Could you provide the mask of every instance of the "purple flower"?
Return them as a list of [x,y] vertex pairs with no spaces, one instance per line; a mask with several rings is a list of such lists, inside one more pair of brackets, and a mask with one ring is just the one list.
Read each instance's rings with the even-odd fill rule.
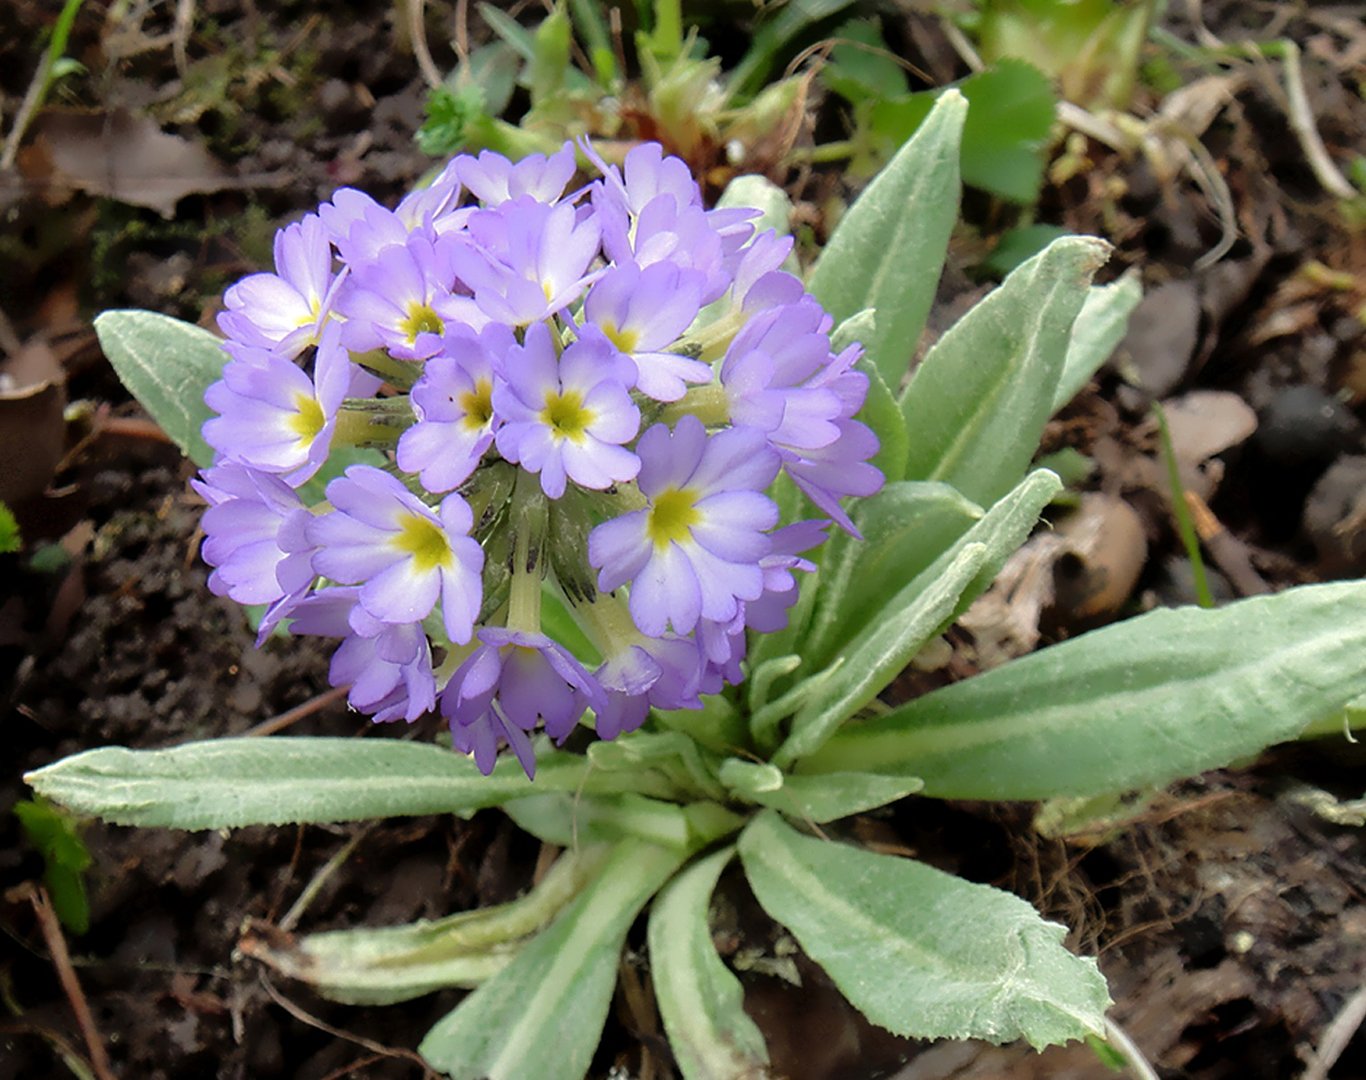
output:
[[542,721],[548,735],[559,743],[568,737],[587,706],[604,706],[603,692],[594,679],[568,651],[544,634],[509,629],[487,628],[479,630],[480,646],[457,668],[441,697],[441,712],[449,719],[454,746],[473,755],[482,773],[492,772],[499,742],[510,744],[529,778],[534,776],[535,761],[527,734]]
[[780,462],[761,432],[747,428],[726,429],[709,438],[699,419],[685,415],[672,433],[661,424],[643,434],[636,448],[642,463],[638,484],[649,505],[598,526],[589,536],[589,563],[600,570],[598,588],[608,592],[630,582],[629,608],[634,622],[647,635],[659,637],[670,624],[677,634],[690,633],[701,617],[721,622],[735,618],[738,601],[758,599],[763,590],[763,572],[758,563],[772,548],[766,532],[778,522],[777,506],[762,493],[775,478]]
[[839,433],[834,421],[841,415],[841,401],[836,392],[813,381],[829,362],[828,316],[815,301],[805,296],[801,302],[768,310],[752,319],[733,339],[721,367],[720,378],[727,395],[731,419],[736,424],[752,426],[764,431],[775,445],[802,450],[823,447],[834,441]]
[[380,249],[371,262],[354,270],[338,301],[339,311],[346,316],[342,338],[350,350],[363,351],[384,347],[397,359],[426,359],[442,351],[446,326],[457,322],[476,323],[476,329],[487,322],[468,299],[451,294],[454,273],[450,262],[454,244],[435,244],[423,234],[413,234],[402,244],[390,244]]
[[412,388],[410,399],[418,422],[404,432],[397,446],[397,462],[404,471],[419,473],[423,486],[430,492],[450,491],[468,478],[492,443],[501,418],[494,411],[493,392],[504,357],[515,342],[511,331],[500,324],[490,324],[479,334],[460,326],[447,335],[445,347],[450,355],[435,356],[426,363],[421,379]]
[[217,319],[225,334],[247,346],[273,351],[284,357],[294,357],[316,341],[324,323],[330,318],[333,295],[340,279],[333,272],[333,254],[324,225],[316,214],[276,232],[274,247],[275,274],[252,274],[228,289],[223,299],[227,309]]
[[675,342],[694,320],[701,306],[702,276],[669,263],[657,263],[643,270],[631,263],[623,263],[607,271],[592,287],[585,298],[584,319],[598,328],[621,353],[631,358],[636,370],[635,386],[653,399],[668,402],[676,401],[686,393],[686,383],[706,383],[713,377],[709,364],[662,350]]
[[412,234],[420,232],[432,240],[459,229],[474,208],[458,208],[461,190],[452,161],[430,185],[408,194],[393,212],[382,206],[366,193],[350,188],[338,189],[330,202],[320,206],[319,215],[331,240],[347,264],[357,266],[373,262],[385,246],[405,245]]
[[602,194],[627,214],[638,214],[646,204],[663,194],[671,197],[677,207],[702,206],[701,191],[685,162],[675,156],[665,156],[659,143],[641,143],[626,154],[623,171],[605,162],[585,139],[582,145],[586,155],[603,175]]
[[600,738],[610,739],[641,727],[652,706],[661,709],[702,708],[698,693],[702,674],[700,653],[695,642],[674,635],[657,638],[643,638],[621,649],[600,666],[594,676],[605,692],[606,704],[595,712],[595,730]]
[[621,375],[634,373],[621,370],[616,352],[598,331],[587,332],[557,359],[550,331],[543,322],[529,326],[524,345],[509,350],[505,366],[506,382],[493,390],[493,409],[505,421],[495,437],[500,455],[540,476],[542,489],[551,499],[563,496],[567,478],[583,487],[600,490],[635,477],[641,466],[638,457],[620,445],[635,436],[639,426],[639,411],[631,401]]
[[201,479],[191,481],[192,486],[210,504],[200,523],[206,537],[202,550],[204,561],[214,568],[207,584],[216,595],[227,595],[240,604],[269,604],[304,593],[315,578],[308,552],[294,552],[280,543],[286,523],[295,528],[310,517],[293,488],[277,476],[232,463],[221,463],[203,472]]
[[491,151],[482,151],[477,158],[463,155],[455,159],[451,166],[465,186],[486,206],[491,207],[526,196],[549,205],[557,203],[576,169],[573,144],[566,144],[562,149],[549,157],[538,154],[529,155],[514,164],[505,157]]
[[477,211],[469,220],[469,242],[451,249],[455,274],[473,291],[475,303],[490,319],[518,328],[556,313],[577,299],[592,276],[587,269],[599,252],[600,232],[594,217],[582,218],[575,207],[565,202],[552,207],[526,195],[501,204],[497,209]]
[[223,370],[223,377],[205,392],[205,403],[220,415],[204,423],[204,439],[226,459],[270,472],[287,474],[286,479],[296,487],[314,474],[327,457],[340,406],[350,383],[352,370],[347,352],[339,345],[340,328],[333,322],[325,327],[318,345],[312,380],[289,359],[259,350],[239,348]]
[[469,505],[457,494],[447,495],[435,513],[390,474],[371,466],[354,465],[327,486],[327,497],[335,509],[308,522],[307,537],[318,549],[312,564],[320,575],[341,583],[360,585],[358,604],[367,615],[384,623],[413,623],[426,618],[440,598],[446,632],[454,643],[469,642],[482,599],[483,550],[468,534],[473,522]]
[[300,602],[292,612],[291,633],[342,638],[332,657],[328,679],[333,686],[349,686],[348,703],[354,708],[371,714],[376,721],[385,722],[401,718],[410,722],[435,709],[436,691],[430,644],[419,623],[389,624],[370,618],[358,604],[358,588],[337,586],[321,591]]

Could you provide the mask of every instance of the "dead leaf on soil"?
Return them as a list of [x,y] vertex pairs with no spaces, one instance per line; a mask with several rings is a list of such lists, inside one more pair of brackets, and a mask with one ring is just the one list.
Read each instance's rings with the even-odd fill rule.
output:
[[65,375],[50,347],[40,339],[31,339],[12,356],[0,363],[0,458],[5,464],[0,470],[0,500],[11,506],[42,494],[55,472],[64,450]]
[[21,170],[31,185],[79,191],[154,210],[167,218],[173,217],[177,202],[186,195],[216,191],[240,184],[202,145],[162,131],[153,119],[120,108],[106,113],[45,112],[35,124],[34,142],[20,155]]
[[1242,443],[1256,431],[1258,424],[1257,415],[1240,395],[1225,391],[1197,390],[1163,403],[1175,456],[1182,467],[1195,468],[1214,456]]
[[1041,637],[1040,622],[1045,612],[1055,608],[1061,624],[1070,628],[1116,613],[1130,597],[1147,559],[1147,539],[1141,518],[1124,499],[1100,493],[1083,494],[1078,510],[1063,520],[1054,532],[1040,532],[1009,558],[992,587],[971,605],[958,622],[973,634],[980,668],[985,670],[1032,651]]

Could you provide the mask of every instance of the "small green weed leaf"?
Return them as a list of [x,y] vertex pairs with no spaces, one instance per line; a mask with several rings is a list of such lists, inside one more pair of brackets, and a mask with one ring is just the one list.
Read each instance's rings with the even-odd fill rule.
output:
[[204,391],[218,379],[228,358],[222,347],[222,340],[210,332],[192,324],[162,314],[141,310],[112,310],[98,315],[93,323],[102,348],[122,382],[175,443],[198,467],[209,467],[214,454],[201,435],[202,424],[213,415],[203,400]]
[[880,20],[873,18],[849,19],[837,28],[833,36],[839,43],[833,48],[828,62],[821,68],[819,78],[829,88],[853,104],[905,96],[908,88],[905,71],[896,60],[882,33]]
[[1056,224],[1036,223],[1009,229],[1004,233],[990,253],[979,265],[978,269],[1002,279],[1021,264],[1043,251],[1052,242],[1070,234],[1067,229]]
[[14,812],[29,843],[38,850],[44,861],[44,882],[59,920],[71,932],[83,935],[89,928],[90,912],[84,877],[92,859],[77,830],[78,824],[74,817],[43,799],[21,800],[14,805]]
[[510,964],[468,996],[427,1034],[418,1050],[431,1065],[456,1080],[580,1080],[588,1071],[606,1019],[626,934],[639,911],[684,860],[682,853],[637,841],[618,844],[597,876],[547,929],[524,946]]
[[563,853],[543,879],[524,896],[510,902],[401,926],[362,928],[315,933],[281,946],[270,938],[249,935],[242,941],[242,951],[287,976],[305,982],[326,998],[351,1004],[390,1004],[405,1001],[442,988],[478,986],[507,965],[531,935],[543,929],[585,886],[606,860],[607,848],[598,846]]
[[1073,325],[1061,376],[1053,400],[1052,411],[1056,412],[1071,401],[1108,359],[1125,335],[1130,316],[1141,300],[1143,295],[1139,277],[1131,271],[1114,283],[1090,288]]
[[710,901],[719,876],[734,855],[734,846],[728,846],[691,866],[672,880],[654,901],[649,918],[648,939],[652,982],[671,1049],[686,1080],[714,1080],[739,1076],[760,1080],[767,1075],[768,1053],[761,1032],[744,1011],[742,985],[717,955],[708,921]]
[[771,765],[730,758],[721,767],[721,780],[739,797],[754,804],[778,810],[797,820],[820,824],[887,805],[920,790],[924,785],[916,778],[870,773],[785,774]]
[[858,502],[852,516],[864,539],[860,541],[839,530],[827,541],[819,572],[822,587],[800,649],[810,667],[827,662],[853,634],[878,617],[893,593],[887,585],[911,581],[953,545],[972,525],[983,517],[985,511],[949,485],[935,482],[905,481],[886,485],[878,494]]
[[893,390],[901,385],[933,301],[959,204],[959,145],[968,103],[956,92],[946,92],[919,131],[876,176],[840,222],[810,276],[808,288],[838,323],[870,307],[876,311],[876,331],[872,339],[864,341],[870,360]]
[[907,478],[948,482],[977,504],[990,505],[1016,485],[1036,452],[1057,391],[1073,323],[1083,303],[1089,278],[1105,260],[1109,246],[1094,238],[1070,237],[1054,242],[1042,254],[1023,264],[943,335],[922,361],[901,401],[911,441]]
[[[956,86],[970,106],[962,137],[962,182],[1020,204],[1031,204],[1037,199],[1044,172],[1044,150],[1050,135],[1057,103],[1049,78],[1027,62],[1004,59],[990,69],[967,78]],[[917,133],[936,98],[942,98],[948,91],[925,91],[875,103],[869,109],[872,131],[883,140],[898,146]]]
[[853,0],[790,0],[776,9],[776,14],[763,20],[753,32],[749,48],[731,73],[729,81],[729,97],[732,102],[749,97],[759,92],[782,51],[799,35],[850,6]]
[[[338,822],[435,813],[466,813],[540,790],[597,792],[600,788],[580,756],[539,751],[536,783],[527,780],[514,758],[500,760],[491,777],[482,776],[471,759],[436,746],[394,740],[311,737],[243,738],[212,739],[158,751],[106,747],[77,754],[30,773],[24,778],[38,793],[82,815],[96,816],[115,824],[166,827],[194,830],[280,824]],[[631,779],[632,787],[668,795],[672,787],[645,771]],[[608,787],[619,792],[626,782],[617,774]]]
[[1038,1048],[1102,1032],[1109,996],[1095,961],[1076,957],[1063,948],[1064,926],[1044,921],[1027,902],[1003,891],[968,882],[918,862],[801,835],[772,812],[763,812],[741,834],[739,849],[747,877],[763,909],[792,932],[806,953],[824,969],[844,995],[873,1022],[897,1034],[917,1038],[978,1038],[999,1044],[1023,1038]]
[[4,502],[0,501],[0,554],[14,554],[22,549],[22,539],[18,523],[12,512]]
[[[1041,511],[1061,487],[1056,475],[1039,469],[1026,478],[929,566],[894,593],[895,583],[888,587],[887,617],[869,622],[840,650],[840,665],[803,704],[792,721],[791,734],[771,759],[783,769],[819,748],[839,726],[868,704],[900,671],[927,641],[988,586],[1009,554],[1026,539]],[[881,771],[861,765],[850,771]]]
[[1366,690],[1366,616],[1366,582],[1301,587],[1212,609],[1160,609],[1081,636],[926,695],[878,719],[848,727],[802,764],[804,770],[909,772],[925,778],[925,794],[948,798],[1024,800],[1090,795],[1157,785],[1222,765],[1298,734],[1308,723],[1334,713]]

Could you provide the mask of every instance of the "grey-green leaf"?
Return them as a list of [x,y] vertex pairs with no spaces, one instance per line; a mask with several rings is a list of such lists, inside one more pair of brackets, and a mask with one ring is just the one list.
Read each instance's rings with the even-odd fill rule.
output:
[[808,287],[837,323],[870,306],[876,310],[877,328],[872,340],[864,342],[871,361],[891,389],[899,388],[915,350],[937,288],[960,198],[959,148],[967,107],[961,93],[946,90],[923,125],[873,180],[838,225],[810,277]]
[[[535,785],[524,776],[514,758],[503,758],[489,777],[481,775],[472,759],[432,745],[385,739],[280,737],[216,739],[160,750],[133,750],[112,746],[79,753],[26,775],[25,779],[38,793],[77,812],[121,825],[156,826],[194,830],[282,824],[338,822],[435,813],[466,813],[535,792],[600,790],[602,777],[594,778],[582,757],[541,750]],[[647,771],[631,778],[630,787],[667,796],[673,789]],[[618,791],[627,784],[619,775],[609,786]]]
[[962,317],[927,353],[901,400],[911,444],[906,473],[908,479],[943,480],[980,505],[990,505],[1017,484],[1037,451],[1043,428],[1052,412],[1072,326],[1086,296],[1086,284],[1105,259],[1110,246],[1095,238],[1069,237],[1054,242],[1044,252],[1020,266],[994,291]]
[[896,584],[911,581],[953,545],[985,512],[947,484],[911,481],[888,484],[874,496],[858,501],[851,514],[864,539],[858,540],[839,530],[826,543],[819,572],[821,588],[815,599],[815,608],[800,644],[801,655],[813,667],[825,664],[852,635],[877,618],[893,596]]
[[1209,610],[1190,608],[1157,610],[1087,634],[926,695],[878,719],[847,728],[801,765],[808,771],[905,771],[925,778],[925,794],[949,798],[1031,800],[1063,795],[1084,796],[1160,784],[1225,764],[1293,736],[1311,722],[1335,712],[1366,690],[1366,582],[1302,587]]
[[736,852],[729,845],[686,869],[670,882],[651,905],[648,934],[652,983],[672,1052],[686,1080],[765,1080],[769,1056],[761,1032],[744,1011],[742,986],[716,953],[708,921],[710,900],[720,874]]
[[640,909],[685,859],[684,853],[630,840],[616,846],[602,871],[547,929],[529,942],[510,964],[466,998],[428,1033],[418,1050],[429,1063],[455,1080],[580,1080],[588,1070],[607,1015],[625,936]]
[[797,820],[821,824],[887,805],[921,790],[923,784],[918,778],[871,773],[785,774],[771,765],[732,758],[722,764],[721,778],[739,798],[757,805],[775,809]]
[[739,848],[747,876],[760,903],[771,916],[791,930],[806,953],[826,971],[844,995],[872,1021],[900,1035],[919,1038],[981,1038],[998,1044],[1024,1038],[1037,1048],[1103,1032],[1109,993],[1094,961],[1073,956],[1061,944],[1066,928],[1043,920],[1026,902],[1005,892],[966,881],[917,862],[804,836],[765,811],[740,835]]
[[1125,335],[1130,316],[1141,300],[1143,295],[1139,276],[1131,271],[1114,283],[1089,289],[1085,301],[1074,322],[1061,376],[1052,402],[1052,412],[1056,412],[1068,403],[1089,381],[1108,359]]
[[146,310],[111,310],[96,317],[94,324],[100,343],[121,381],[169,436],[195,464],[205,468],[212,463],[213,451],[200,435],[202,424],[213,415],[203,400],[205,390],[218,379],[228,358],[222,347],[222,339],[200,327],[168,316]]
[[[886,607],[889,617],[868,623],[841,650],[835,662],[843,661],[842,666],[803,704],[793,720],[791,733],[771,761],[784,768],[819,748],[839,726],[870,702],[895,676],[926,641],[988,586],[1009,554],[1024,541],[1041,512],[1061,486],[1055,474],[1037,469],[996,505],[936,561],[893,594]],[[859,766],[852,771],[879,771]],[[898,585],[891,581],[889,593]]]
[[283,945],[272,937],[245,936],[239,947],[245,953],[285,975],[307,983],[324,997],[352,1004],[389,1004],[405,1001],[442,988],[478,986],[507,965],[523,945],[525,939],[542,928],[579,893],[605,861],[607,847],[595,846],[563,853],[543,879],[525,895],[508,903],[400,926],[359,928],[315,933]]

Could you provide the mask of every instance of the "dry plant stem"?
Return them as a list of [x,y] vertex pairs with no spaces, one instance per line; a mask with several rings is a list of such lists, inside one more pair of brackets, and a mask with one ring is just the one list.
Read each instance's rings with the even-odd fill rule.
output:
[[13,124],[0,153],[0,172],[13,167],[21,141],[43,98],[47,86],[51,65],[47,51],[45,50],[14,119]]
[[407,16],[409,37],[415,58],[425,82],[433,89],[442,85],[442,77],[435,64],[428,45],[425,26],[425,0],[400,0]]
[[1125,1060],[1132,1075],[1139,1080],[1161,1080],[1141,1051],[1123,1029],[1114,1020],[1106,1019],[1106,1040]]
[[291,907],[278,924],[279,929],[286,932],[292,931],[308,907],[334,873],[342,866],[373,828],[373,824],[359,829],[316,873]]
[[89,1063],[76,1049],[73,1045],[56,1032],[40,1025],[19,1020],[15,1021],[0,1022],[0,1036],[7,1036],[15,1034],[33,1034],[47,1041],[60,1057],[67,1067],[78,1080],[95,1080],[95,1074]]
[[259,979],[261,985],[274,1002],[296,1019],[329,1035],[358,1045],[372,1053],[388,1058],[399,1058],[414,1063],[422,1069],[423,1080],[442,1080],[441,1074],[433,1071],[419,1055],[413,1051],[384,1045],[335,1027],[314,1016],[281,994],[265,974],[261,972]]
[[248,737],[268,736],[284,729],[343,698],[349,690],[349,685],[333,688],[316,696],[301,704],[253,727],[244,734]]
[[1328,1080],[1329,1071],[1343,1053],[1366,1018],[1366,985],[1362,985],[1346,1002],[1324,1032],[1321,1041],[1300,1080]]
[[117,1080],[72,963],[61,928],[45,889],[29,884],[24,890],[33,907],[50,954],[51,960],[70,1004],[88,1051],[92,1068],[98,1080]]
[[177,0],[176,10],[172,32],[172,50],[174,62],[178,72],[183,78],[186,73],[188,65],[187,54],[187,45],[196,10],[196,0]]
[[1308,164],[1319,182],[1328,193],[1339,199],[1350,199],[1356,197],[1357,191],[1343,176],[1331,159],[1315,125],[1304,86],[1298,45],[1288,39],[1282,39],[1282,59],[1288,118],[1304,152]]
[[1270,587],[1252,565],[1246,545],[1227,531],[1198,493],[1187,490],[1183,494],[1191,515],[1197,535],[1207,551],[1241,596],[1262,595],[1271,592]]

